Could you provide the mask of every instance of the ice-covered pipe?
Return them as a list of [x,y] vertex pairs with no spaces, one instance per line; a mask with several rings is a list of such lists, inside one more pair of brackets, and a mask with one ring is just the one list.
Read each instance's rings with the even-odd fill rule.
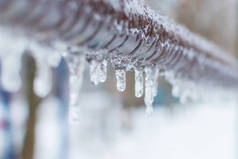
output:
[[165,76],[173,85],[182,84],[185,80],[186,85],[194,86],[200,88],[213,88],[215,87],[227,90],[238,90],[238,64],[236,59],[212,43],[197,35],[191,32],[184,27],[178,24],[166,17],[152,10],[141,1],[135,0],[20,0],[0,0],[0,24],[3,29],[12,29],[23,34],[30,39],[37,41],[43,45],[59,49],[64,49],[72,54],[86,54],[89,62],[95,59],[100,60],[105,59],[110,62],[114,66],[116,70],[124,70],[128,71],[132,70],[143,71],[148,67],[158,69],[160,74]]

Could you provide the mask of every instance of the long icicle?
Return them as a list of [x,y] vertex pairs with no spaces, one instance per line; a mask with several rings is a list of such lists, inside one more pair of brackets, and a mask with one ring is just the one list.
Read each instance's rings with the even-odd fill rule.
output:
[[144,100],[146,107],[146,112],[149,116],[153,111],[153,106],[154,98],[157,94],[158,80],[159,70],[157,68],[151,67],[146,67],[145,70],[146,77],[145,78],[145,95]]
[[135,70],[135,96],[138,98],[142,97],[142,96],[144,92],[144,84],[143,71]]
[[80,109],[79,104],[79,100],[80,92],[83,80],[84,75],[83,77],[84,70],[85,60],[84,56],[75,56],[70,53],[65,57],[68,65],[70,77],[69,75],[69,123],[72,124],[77,124],[79,121],[79,113]]
[[121,69],[116,69],[115,72],[116,77],[117,81],[117,89],[120,93],[121,92],[125,91],[126,87],[126,71]]
[[92,60],[90,63],[90,79],[93,84],[98,85],[100,83],[104,83],[106,81],[107,77],[107,61],[105,60],[97,61],[99,60]]

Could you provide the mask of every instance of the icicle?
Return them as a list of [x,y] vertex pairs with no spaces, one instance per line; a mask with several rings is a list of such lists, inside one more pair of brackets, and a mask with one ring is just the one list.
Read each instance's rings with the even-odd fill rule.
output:
[[159,69],[157,68],[153,68],[153,79],[154,81],[153,92],[154,98],[157,94],[158,92],[158,88],[159,80],[158,82],[159,74]]
[[115,73],[117,81],[117,90],[121,92],[125,91],[126,87],[126,74],[125,70],[120,69],[116,69],[118,70],[115,70]]
[[98,85],[100,83],[104,83],[106,81],[107,77],[107,61],[105,60],[100,61],[94,60],[92,60],[90,64],[90,76],[91,82],[92,82],[96,85]]
[[[25,49],[27,43],[27,39],[26,39],[12,31],[6,30],[0,28],[0,47],[1,67],[2,72],[1,77],[2,87],[7,91],[14,93],[18,91],[21,87],[21,79],[20,75],[21,63],[21,59]],[[13,45],[8,45],[11,44]]]
[[34,57],[36,64],[36,76],[34,80],[34,84],[33,88],[36,95],[42,98],[45,98],[51,92],[52,86],[52,75],[51,68],[48,62],[49,58],[48,60],[49,54],[52,52],[49,52],[49,49],[43,47],[37,43],[34,42],[29,45],[29,50],[30,48],[33,57]]
[[37,69],[36,76],[34,80],[34,92],[35,92],[37,96],[44,98],[45,97],[50,93],[52,86],[52,74],[51,69],[48,64],[44,61],[38,61],[36,58],[36,63]]
[[172,95],[175,97],[179,97],[180,95],[180,91],[179,86],[175,85],[173,85],[172,91]]
[[69,97],[69,122],[72,124],[77,124],[79,120],[79,110],[80,112],[79,103],[79,97],[82,84],[83,80],[84,67],[85,63],[84,59],[86,59],[82,56],[76,56],[70,54],[65,57],[68,64],[69,70],[69,75],[70,73],[69,80],[69,92],[70,90]]
[[74,124],[78,122],[79,120],[79,113],[80,109],[79,104],[79,98],[78,100],[80,93],[81,85],[81,81],[80,77],[76,74],[72,73],[70,73],[69,80],[69,92],[70,90],[69,95],[69,122],[72,124]]
[[154,100],[153,89],[153,81],[154,83],[152,76],[153,78],[152,74],[152,70],[149,66],[149,68],[145,68],[146,77],[145,78],[145,95],[144,100],[146,107],[146,112],[147,114],[151,114],[153,111],[153,107],[152,105]]
[[2,83],[3,89],[7,90],[8,91],[13,92],[13,93],[18,91],[21,87],[21,78],[20,76],[21,56],[14,56],[14,54],[12,55],[6,55],[6,57],[2,57]]
[[154,98],[157,94],[158,82],[158,76],[159,72],[158,69],[149,67],[146,67],[145,70],[146,77],[145,80],[145,95],[144,100],[146,107],[146,111],[149,116],[153,111],[153,106]]
[[191,92],[184,90],[186,91],[183,91],[180,97],[180,102],[183,104],[187,104],[190,98],[192,93],[189,93]]
[[61,57],[60,53],[55,50],[52,50],[49,54],[47,58],[48,62],[48,64],[52,67],[56,68],[60,63],[61,59]]
[[138,70],[135,70],[135,96],[138,98],[142,97],[144,89],[144,87],[143,89],[144,85],[143,80],[144,82],[143,76],[143,72]]

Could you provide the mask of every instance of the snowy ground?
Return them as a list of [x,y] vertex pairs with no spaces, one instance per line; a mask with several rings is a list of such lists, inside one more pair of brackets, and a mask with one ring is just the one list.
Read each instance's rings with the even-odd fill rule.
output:
[[[89,102],[88,98],[82,98],[81,120],[78,126],[71,128],[70,134],[70,159],[157,159],[161,158],[166,159],[235,159],[237,146],[237,134],[236,136],[238,122],[237,117],[238,110],[235,105],[231,103],[226,105],[217,104],[213,105],[201,104],[195,104],[182,107],[178,109],[173,113],[163,108],[156,109],[153,115],[149,118],[145,116],[144,110],[135,111],[132,117],[132,123],[133,127],[132,131],[123,131],[121,130],[119,121],[121,117],[120,109],[112,102],[101,102],[111,98],[104,97],[97,93],[89,95],[94,99]],[[60,149],[59,144],[59,123],[57,124],[56,116],[53,115],[56,109],[53,105],[54,100],[50,100],[51,108],[47,102],[39,113],[44,113],[44,118],[41,118],[38,127],[37,135],[38,141],[36,159],[42,158],[47,159],[60,158],[59,153]],[[96,103],[98,106],[91,106]]]

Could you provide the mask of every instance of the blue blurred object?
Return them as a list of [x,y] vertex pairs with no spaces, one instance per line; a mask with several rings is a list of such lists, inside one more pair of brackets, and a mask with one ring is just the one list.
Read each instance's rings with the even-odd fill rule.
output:
[[172,96],[171,91],[171,86],[167,83],[163,81],[159,82],[161,83],[157,89],[158,89],[158,92],[155,98],[154,106],[156,107],[161,106],[159,107],[164,106],[168,106],[179,102],[179,99]]
[[[2,157],[5,159],[15,159],[16,157],[16,155],[14,145],[13,134],[11,116],[10,109],[11,97],[12,95],[8,92],[3,90],[2,88],[2,84],[0,84],[0,96],[1,102],[0,106],[2,106],[3,114],[2,120],[4,120],[0,123],[2,123],[2,127],[4,134],[4,142],[2,143],[5,143],[4,148],[4,154],[1,156],[0,157]],[[1,66],[0,69],[1,71]]]
[[68,135],[69,137],[68,130],[67,118],[68,106],[68,91],[67,93],[68,87],[68,71],[66,62],[63,60],[61,60],[61,62],[59,66],[56,70],[55,75],[55,95],[58,100],[59,100],[60,105],[59,114],[59,118],[61,125],[61,135],[60,155],[61,159],[67,159],[69,150],[68,151],[69,146]]

